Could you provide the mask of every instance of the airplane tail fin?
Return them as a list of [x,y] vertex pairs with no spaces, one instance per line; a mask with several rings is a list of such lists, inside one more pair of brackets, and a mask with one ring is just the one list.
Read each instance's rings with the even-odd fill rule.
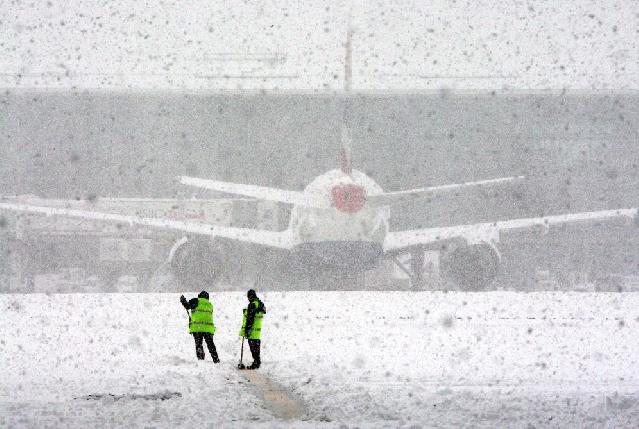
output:
[[351,144],[351,138],[350,131],[347,126],[342,126],[341,133],[341,163],[341,169],[345,174],[350,175],[352,174]]
[[346,36],[344,66],[344,93],[347,95],[344,99],[344,106],[341,131],[341,149],[340,153],[341,157],[341,171],[348,175],[352,175],[351,144],[351,134],[348,125],[350,121],[351,109],[351,102],[350,97],[352,77],[352,40],[353,32],[350,26],[350,10],[349,13],[349,25]]

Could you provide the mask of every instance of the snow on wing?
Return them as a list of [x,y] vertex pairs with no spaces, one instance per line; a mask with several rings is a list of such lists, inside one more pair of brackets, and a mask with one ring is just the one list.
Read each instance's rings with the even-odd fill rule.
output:
[[393,205],[412,201],[416,199],[425,198],[447,193],[452,191],[461,190],[474,187],[491,186],[509,183],[523,179],[523,176],[518,176],[514,177],[507,177],[470,182],[435,186],[394,192],[388,192],[367,196],[367,204],[373,207]]
[[484,223],[430,228],[392,232],[387,234],[384,244],[385,251],[398,250],[407,247],[422,244],[427,244],[459,237],[473,242],[479,237],[483,237],[498,233],[505,230],[509,230],[540,227],[548,227],[559,224],[607,220],[624,217],[637,219],[638,208],[632,208],[628,209],[619,209],[577,213],[531,218],[517,219]]
[[326,208],[330,207],[330,202],[328,198],[322,198],[318,195],[312,195],[307,193],[254,185],[238,184],[234,183],[182,176],[178,178],[182,184],[215,191],[246,196],[262,200],[274,201],[307,207],[320,208]]
[[272,247],[287,249],[291,247],[291,238],[287,231],[280,232],[221,226],[195,222],[189,222],[158,218],[149,218],[100,212],[22,204],[0,202],[0,209],[13,211],[43,214],[49,216],[56,215],[111,222],[118,222],[133,225],[140,225],[155,228],[176,230],[201,235],[206,235],[214,237],[222,237]]

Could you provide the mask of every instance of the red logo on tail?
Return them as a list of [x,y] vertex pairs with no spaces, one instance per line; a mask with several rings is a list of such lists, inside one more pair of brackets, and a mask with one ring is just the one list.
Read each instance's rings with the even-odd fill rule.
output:
[[346,213],[355,213],[362,209],[366,200],[366,194],[364,188],[354,185],[348,184],[350,185],[339,185],[332,188],[331,195],[333,206],[339,210]]

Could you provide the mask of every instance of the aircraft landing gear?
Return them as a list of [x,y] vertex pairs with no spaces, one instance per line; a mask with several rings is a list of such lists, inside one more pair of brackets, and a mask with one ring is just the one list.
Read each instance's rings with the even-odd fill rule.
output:
[[425,290],[424,265],[425,260],[423,247],[419,246],[418,247],[414,247],[409,250],[410,258],[408,266],[398,259],[397,255],[393,256],[392,259],[396,266],[409,277],[410,289],[414,291]]

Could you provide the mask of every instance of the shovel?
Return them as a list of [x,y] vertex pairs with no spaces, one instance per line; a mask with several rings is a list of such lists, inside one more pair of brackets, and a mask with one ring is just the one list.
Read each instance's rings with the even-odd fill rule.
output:
[[246,369],[246,367],[243,363],[243,351],[244,337],[242,337],[242,341],[241,352],[240,361],[238,364],[237,368],[241,370]]

